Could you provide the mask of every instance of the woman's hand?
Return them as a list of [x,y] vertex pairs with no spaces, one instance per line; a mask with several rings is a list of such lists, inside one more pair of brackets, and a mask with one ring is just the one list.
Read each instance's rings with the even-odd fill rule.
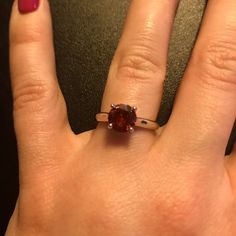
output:
[[[18,144],[20,168],[20,194],[6,234],[8,236],[168,236],[236,236],[236,155],[235,149],[229,158],[225,158],[224,154],[227,143],[236,115],[236,0],[209,0],[202,27],[194,50],[179,91],[171,117],[167,125],[156,132],[137,128],[133,134],[119,133],[113,130],[108,130],[104,124],[100,124],[97,129],[76,136],[71,130],[67,118],[66,106],[57,82],[52,39],[52,31],[49,6],[47,0],[40,0],[38,7],[36,0],[19,0],[19,5],[15,2],[12,13],[10,34],[11,70],[14,104],[14,119]],[[155,120],[159,109],[166,69],[168,45],[173,21],[178,3],[178,0],[133,0],[130,7],[125,28],[111,67],[102,103],[101,111],[109,111],[110,104],[130,104],[138,107],[137,115],[148,119]]]

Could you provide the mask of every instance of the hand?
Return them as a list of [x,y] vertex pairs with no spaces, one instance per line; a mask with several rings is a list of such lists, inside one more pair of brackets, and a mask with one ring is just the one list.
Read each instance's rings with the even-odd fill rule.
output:
[[[177,97],[171,117],[167,125],[156,132],[136,127],[134,134],[121,133],[107,129],[105,124],[101,124],[94,130],[78,135],[73,134],[68,123],[65,103],[57,82],[52,41],[52,31],[49,7],[46,0],[41,0],[37,9],[37,0],[32,0],[36,5],[26,8],[24,0],[19,0],[20,13],[16,2],[13,7],[10,33],[11,71],[14,102],[14,120],[18,143],[20,170],[20,194],[6,234],[8,236],[155,236],[236,236],[236,150],[233,151],[230,158],[225,158],[224,154],[227,143],[236,115],[236,0],[209,0],[201,30]],[[178,1],[148,0],[132,0],[123,34],[111,66],[101,108],[102,111],[109,111],[110,103],[135,105],[139,108],[136,115],[155,120],[159,109],[165,75],[168,46],[171,29]],[[28,14],[22,14],[32,10],[36,10]]]

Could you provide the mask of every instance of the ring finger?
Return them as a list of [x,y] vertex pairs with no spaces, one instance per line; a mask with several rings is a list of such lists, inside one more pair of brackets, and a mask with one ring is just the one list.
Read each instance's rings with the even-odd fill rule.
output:
[[172,1],[152,0],[133,0],[131,3],[123,34],[114,57],[110,70],[101,108],[102,112],[109,112],[111,104],[127,104],[138,107],[137,116],[152,120],[155,120],[158,112],[162,95],[163,83],[165,76],[169,40],[173,22],[178,2],[177,0]]

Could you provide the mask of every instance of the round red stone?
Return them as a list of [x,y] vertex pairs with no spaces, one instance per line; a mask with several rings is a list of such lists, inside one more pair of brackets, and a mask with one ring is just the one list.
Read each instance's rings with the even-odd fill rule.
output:
[[114,129],[120,132],[129,132],[131,127],[134,127],[137,117],[136,118],[136,113],[132,107],[128,105],[120,104],[118,105],[115,106],[117,107],[112,108],[110,112],[109,111],[108,120],[109,124],[112,124],[113,129]]

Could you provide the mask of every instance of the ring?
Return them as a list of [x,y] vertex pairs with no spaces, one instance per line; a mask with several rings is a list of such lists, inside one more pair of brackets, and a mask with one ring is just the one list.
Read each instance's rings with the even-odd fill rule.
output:
[[113,129],[120,132],[126,132],[133,133],[134,131],[134,127],[139,127],[154,130],[158,129],[160,127],[157,122],[148,119],[137,117],[136,112],[138,107],[121,104],[116,105],[112,104],[110,112],[101,112],[97,114],[96,115],[96,120],[99,122],[107,122],[108,124],[108,129]]

